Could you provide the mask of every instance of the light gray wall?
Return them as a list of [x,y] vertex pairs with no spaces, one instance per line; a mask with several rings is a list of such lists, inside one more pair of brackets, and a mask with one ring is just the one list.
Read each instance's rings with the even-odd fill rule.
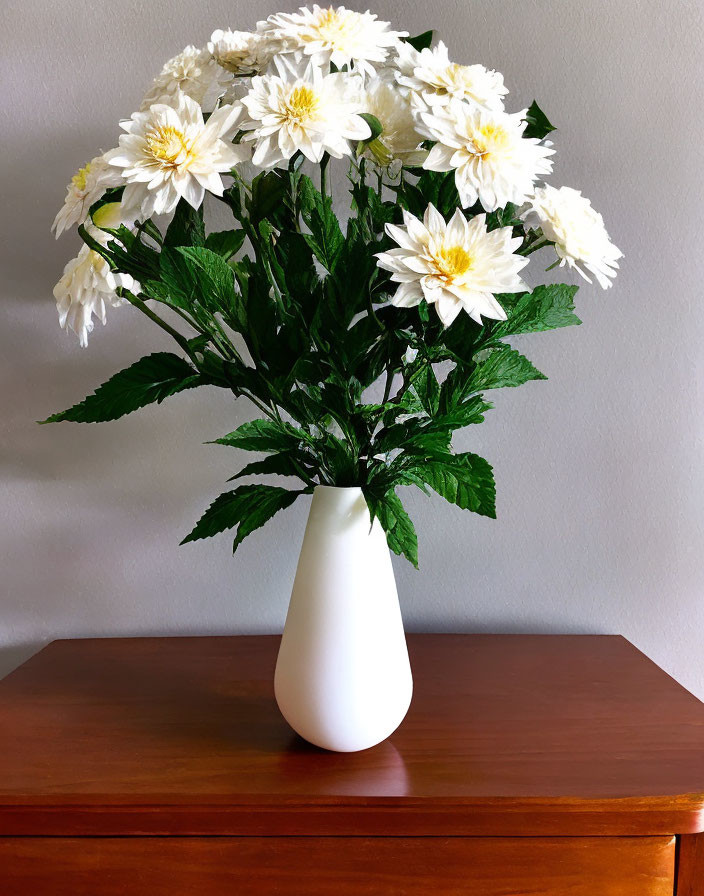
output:
[[[484,520],[415,493],[408,498],[421,541],[421,572],[396,564],[405,620],[410,629],[622,633],[692,690],[704,698],[704,519],[702,366],[704,362],[702,207],[702,3],[643,0],[438,0],[433,4],[378,0],[375,11],[415,33],[435,26],[458,60],[483,62],[504,72],[516,110],[536,97],[559,128],[555,182],[581,187],[605,217],[613,238],[626,254],[621,275],[609,294],[585,286],[578,299],[584,327],[524,339],[522,346],[551,379],[500,393],[486,424],[460,436],[460,446],[483,453],[496,466],[499,520]],[[72,234],[55,244],[48,231],[70,175],[85,160],[116,143],[118,119],[131,113],[161,62],[190,42],[205,43],[213,27],[249,27],[281,2],[138,0],[28,0],[4,8],[0,38],[2,77],[2,327],[0,331],[2,462],[0,674],[52,638],[99,634],[275,631],[282,625],[307,509],[303,500],[245,543],[234,560],[226,537],[180,548],[178,541],[236,467],[229,449],[200,444],[231,429],[251,412],[219,391],[189,393],[110,425],[37,427],[33,421],[74,402],[120,367],[169,344],[127,310],[114,312],[84,350],[58,328],[51,289],[79,242]]]

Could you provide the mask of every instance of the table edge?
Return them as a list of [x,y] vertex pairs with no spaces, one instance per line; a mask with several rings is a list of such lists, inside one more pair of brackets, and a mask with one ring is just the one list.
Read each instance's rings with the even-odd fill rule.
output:
[[425,836],[651,836],[704,833],[704,794],[682,794],[673,796],[590,799],[565,797],[516,799],[508,797],[478,799],[396,798],[299,798],[263,800],[259,797],[231,796],[191,801],[170,797],[121,800],[96,797],[81,802],[28,797],[0,798],[0,836],[57,835],[111,836],[130,835],[177,836],[244,836],[248,835]]

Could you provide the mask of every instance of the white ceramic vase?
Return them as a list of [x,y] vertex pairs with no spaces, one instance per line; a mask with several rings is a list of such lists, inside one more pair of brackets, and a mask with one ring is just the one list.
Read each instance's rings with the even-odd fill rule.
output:
[[377,519],[370,526],[370,514],[361,489],[319,486],[314,491],[275,672],[275,695],[282,714],[294,730],[310,743],[332,751],[349,752],[366,749],[384,740],[398,727],[409,709],[412,693],[412,678],[395,581],[385,534]]

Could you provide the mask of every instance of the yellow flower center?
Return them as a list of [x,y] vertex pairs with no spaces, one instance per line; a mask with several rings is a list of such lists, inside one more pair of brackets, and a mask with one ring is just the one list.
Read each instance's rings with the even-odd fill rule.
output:
[[299,123],[313,115],[318,105],[318,99],[315,93],[309,86],[303,85],[298,85],[291,91],[285,104],[284,114],[287,119]]
[[339,43],[340,39],[344,37],[346,24],[344,19],[335,8],[330,7],[322,11],[315,28],[318,33],[319,38],[333,46],[335,46]]
[[78,191],[83,191],[86,186],[87,177],[90,172],[91,166],[88,162],[84,167],[80,168],[76,174],[72,178],[72,182]]
[[510,140],[508,133],[502,126],[492,122],[488,122],[476,130],[472,136],[472,143],[474,147],[473,154],[482,158],[493,152],[501,151],[509,144]]
[[463,246],[453,246],[449,247],[443,247],[435,258],[435,262],[437,269],[437,275],[447,281],[451,281],[455,278],[464,274],[470,269],[473,263],[473,259]]
[[174,126],[161,126],[150,132],[146,138],[148,149],[154,158],[172,167],[182,164],[189,157],[190,151],[185,135]]
[[88,263],[96,273],[100,276],[107,264],[104,258],[97,252],[91,249],[88,255]]
[[467,75],[468,67],[457,63],[451,63],[445,71],[445,77],[450,84],[454,86],[466,86],[468,79]]

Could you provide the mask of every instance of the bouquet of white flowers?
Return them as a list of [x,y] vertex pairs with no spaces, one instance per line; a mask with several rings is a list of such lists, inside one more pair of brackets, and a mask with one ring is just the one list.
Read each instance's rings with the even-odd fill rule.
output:
[[[538,249],[556,253],[555,262],[609,287],[621,256],[589,201],[573,188],[544,185],[555,151],[546,137],[554,129],[537,104],[509,113],[503,76],[481,64],[455,64],[430,31],[412,39],[371,14],[316,6],[271,16],[250,32],[216,30],[206,48],[188,47],[164,66],[113,149],[89,162],[73,179],[54,225],[57,236],[75,224],[85,244],[54,289],[62,327],[71,327],[85,346],[96,316],[104,323],[107,309],[130,305],[172,336],[180,352],[150,354],[117,374],[77,405],[44,421],[104,422],[198,385],[217,386],[252,401],[262,416],[216,439],[217,443],[267,454],[242,468],[234,478],[274,474],[300,480],[292,490],[269,484],[243,484],[222,494],[205,512],[186,542],[236,528],[235,544],[317,485],[360,486],[392,549],[417,564],[416,533],[395,490],[402,485],[434,490],[456,506],[494,517],[495,486],[490,463],[473,453],[452,450],[453,431],[482,421],[490,406],[485,391],[546,378],[506,340],[511,336],[577,324],[573,285],[526,285],[523,272]],[[208,226],[208,206],[220,202],[232,214],[232,229],[213,232]]]

